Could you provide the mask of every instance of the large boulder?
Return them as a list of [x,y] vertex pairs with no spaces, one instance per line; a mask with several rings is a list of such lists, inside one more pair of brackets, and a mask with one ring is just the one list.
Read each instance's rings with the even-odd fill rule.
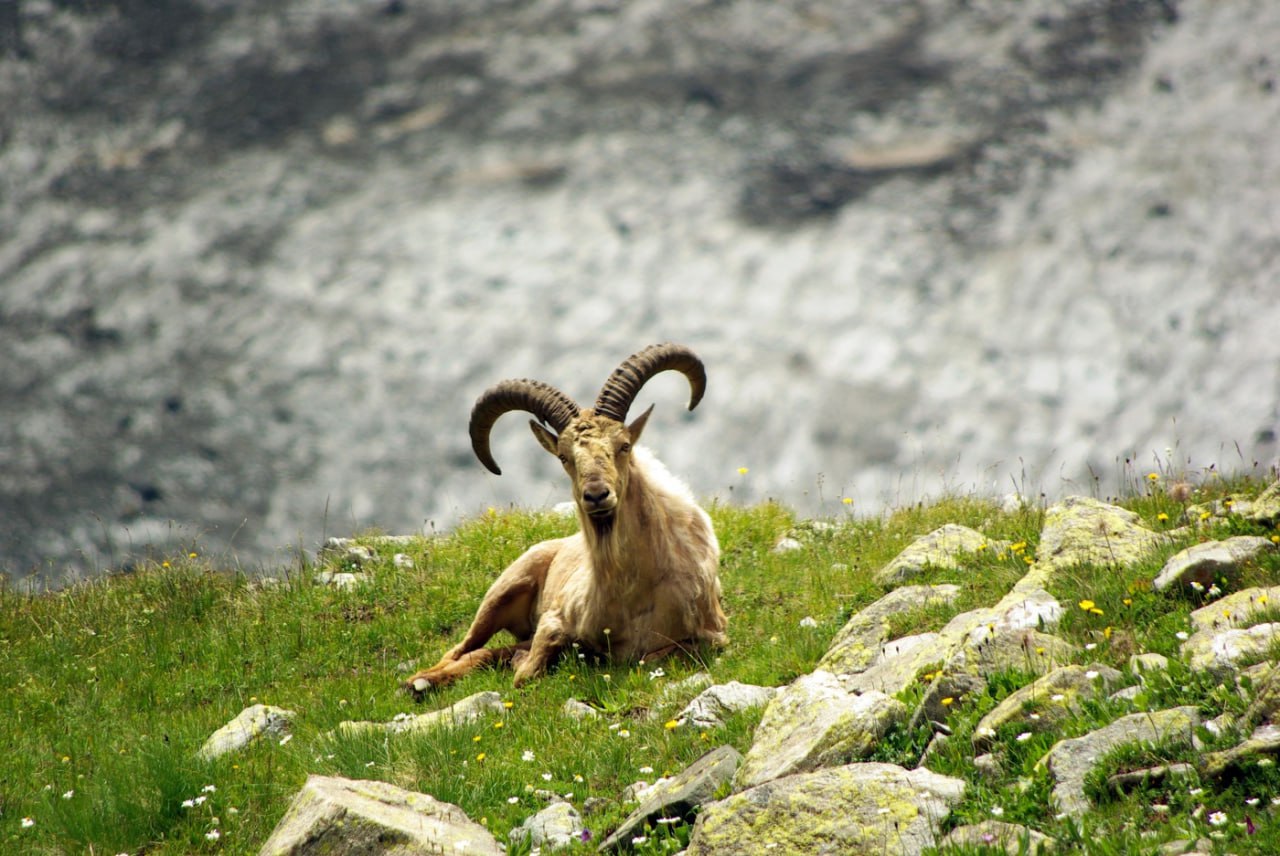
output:
[[394,854],[398,856],[434,856],[441,853],[461,853],[500,856],[504,851],[484,826],[470,820],[460,808],[424,794],[411,792],[383,782],[313,775],[309,777],[260,851],[260,856],[327,856],[331,854]]
[[1276,550],[1278,546],[1266,538],[1258,536],[1236,536],[1219,541],[1204,542],[1184,549],[1167,560],[1162,569],[1153,582],[1155,590],[1162,591],[1175,586],[1189,587],[1194,582],[1206,590],[1220,581],[1234,583],[1243,564],[1254,561],[1266,552]]
[[1007,541],[992,541],[976,530],[956,524],[947,524],[917,538],[876,574],[877,582],[886,585],[900,584],[924,573],[927,568],[956,569],[963,557],[986,550],[1002,551],[1009,546]]
[[776,778],[703,807],[690,839],[687,856],[743,856],[768,852],[795,854],[888,853],[911,856],[937,844],[940,826],[965,792],[965,782],[920,768],[910,770],[884,763],[858,763]]

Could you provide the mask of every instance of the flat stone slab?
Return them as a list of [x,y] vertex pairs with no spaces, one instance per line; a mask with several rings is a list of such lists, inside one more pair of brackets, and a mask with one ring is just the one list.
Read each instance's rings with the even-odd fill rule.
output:
[[1153,582],[1154,590],[1162,591],[1175,587],[1185,587],[1195,583],[1206,589],[1222,580],[1230,584],[1239,578],[1240,566],[1278,548],[1269,539],[1258,536],[1236,536],[1219,541],[1212,541],[1193,545],[1170,557]]
[[256,704],[244,710],[233,719],[213,733],[204,743],[198,753],[201,758],[209,760],[243,748],[256,739],[266,736],[280,737],[287,733],[295,713],[282,708],[261,704]]
[[454,727],[472,722],[486,715],[501,714],[505,711],[500,694],[494,691],[487,691],[468,696],[447,708],[416,715],[402,714],[385,723],[366,721],[346,721],[338,724],[337,733],[343,736],[354,736],[364,734],[394,734],[419,733],[441,727]]
[[261,856],[320,856],[324,854],[393,853],[399,856],[464,853],[499,856],[505,852],[484,826],[470,820],[459,807],[382,782],[311,775],[259,852]]
[[754,741],[735,779],[735,788],[746,788],[793,773],[846,763],[867,756],[892,726],[905,720],[907,713],[905,705],[881,692],[869,691],[859,694],[846,690],[835,676],[820,670],[800,678],[784,689],[770,702],[756,731]]
[[1184,706],[1165,710],[1128,715],[1084,736],[1062,740],[1055,744],[1039,763],[1046,766],[1057,781],[1052,793],[1059,810],[1069,815],[1078,816],[1092,808],[1084,789],[1084,778],[1107,753],[1123,745],[1140,742],[1154,743],[1165,739],[1178,739],[1194,744],[1194,728],[1201,723],[1196,706]]
[[685,856],[742,856],[765,853],[794,854],[836,854],[879,853],[913,856],[938,843],[938,828],[964,794],[965,782],[920,768],[910,770],[884,763],[857,763],[774,779],[703,807],[691,836]]
[[700,758],[679,774],[661,782],[645,792],[641,805],[630,814],[599,848],[601,852],[618,849],[659,818],[677,816],[688,820],[698,808],[709,801],[721,786],[731,781],[735,771],[744,758],[735,748],[726,745],[718,747]]
[[980,532],[958,524],[947,524],[933,531],[918,537],[885,566],[876,573],[877,582],[887,585],[900,583],[922,574],[930,567],[948,569],[958,568],[961,558],[989,549],[1000,552],[1008,548],[1009,541],[992,541]]
[[1280,636],[1280,622],[1255,625],[1247,628],[1235,628],[1218,631],[1201,631],[1194,634],[1181,645],[1181,653],[1191,669],[1198,671],[1206,671],[1222,680],[1244,666],[1265,660]]

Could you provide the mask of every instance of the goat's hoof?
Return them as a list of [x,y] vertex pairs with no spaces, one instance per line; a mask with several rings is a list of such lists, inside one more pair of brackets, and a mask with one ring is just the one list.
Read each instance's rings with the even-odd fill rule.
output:
[[401,685],[402,690],[411,695],[415,701],[421,701],[433,687],[432,681],[424,677],[418,675]]

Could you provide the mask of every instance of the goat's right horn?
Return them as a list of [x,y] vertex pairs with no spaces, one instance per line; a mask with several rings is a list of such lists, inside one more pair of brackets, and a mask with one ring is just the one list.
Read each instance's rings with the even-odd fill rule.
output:
[[642,386],[654,375],[667,370],[681,371],[687,378],[692,386],[688,410],[695,409],[706,389],[706,373],[701,359],[685,346],[673,344],[661,344],[650,346],[626,359],[612,374],[604,385],[597,399],[594,409],[597,413],[622,422]]
[[489,438],[492,427],[499,417],[513,409],[531,413],[559,433],[579,414],[580,408],[572,399],[552,386],[537,381],[522,379],[502,381],[484,392],[475,403],[470,416],[469,429],[473,450],[480,461],[493,473],[500,475],[501,471],[491,453]]

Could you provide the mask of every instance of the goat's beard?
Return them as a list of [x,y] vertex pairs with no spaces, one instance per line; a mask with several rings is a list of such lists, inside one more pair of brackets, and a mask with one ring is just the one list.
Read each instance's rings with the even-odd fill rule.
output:
[[611,533],[616,519],[616,508],[605,513],[594,515],[587,514],[587,518],[595,533],[598,538],[605,538]]

